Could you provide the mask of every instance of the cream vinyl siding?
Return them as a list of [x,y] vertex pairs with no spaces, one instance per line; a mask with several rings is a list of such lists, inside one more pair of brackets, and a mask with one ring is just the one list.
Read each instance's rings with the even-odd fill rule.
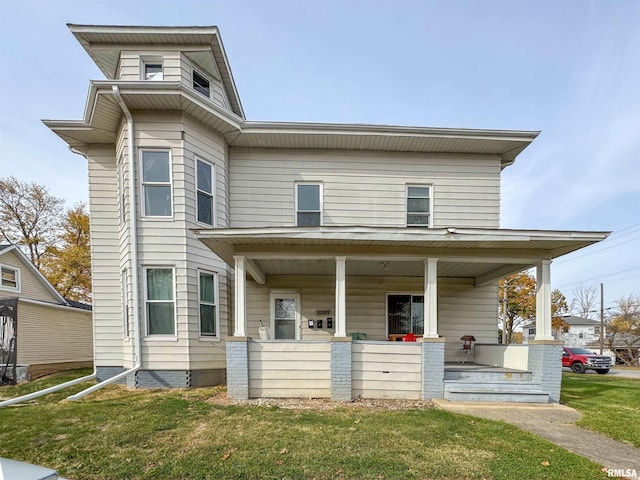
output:
[[0,298],[22,297],[26,298],[58,303],[60,301],[44,284],[42,279],[33,273],[23,262],[18,256],[15,251],[5,252],[0,254],[0,264],[19,271],[18,275],[19,283],[19,291],[4,290],[0,289]]
[[[497,338],[497,286],[474,287],[473,279],[452,279],[440,278],[438,282],[438,331],[445,339],[446,361],[460,361],[462,357],[460,336],[471,334],[481,343],[495,343]],[[331,276],[285,276],[269,275],[265,286],[259,285],[247,279],[247,336],[258,338],[259,319],[268,326],[269,316],[269,290],[286,290],[301,294],[301,340],[328,340],[335,330],[326,328],[326,316],[316,316],[316,310],[329,310],[335,319],[335,278]],[[386,297],[388,293],[413,292],[420,294],[424,288],[423,277],[346,276],[346,307],[347,313],[346,332],[365,332],[368,340],[387,341]],[[323,329],[308,329],[308,322],[310,318],[315,320],[323,318]]]
[[18,363],[31,364],[47,364],[54,363],[92,361],[93,357],[92,319],[91,312],[36,305],[24,302],[18,302],[18,328],[17,357]]
[[495,228],[499,226],[500,196],[500,157],[493,155],[420,154],[367,151],[332,151],[230,148],[231,228],[295,225],[294,182],[323,182],[323,225],[406,226],[406,185],[411,184],[427,184],[432,186],[433,206],[433,228],[450,226]]
[[181,79],[180,53],[176,51],[156,50],[126,50],[121,52],[119,65],[116,77],[120,80],[144,80],[142,68],[143,59],[148,58],[162,58],[163,70],[163,80],[177,82]]
[[353,342],[352,347],[352,394],[354,398],[389,398],[420,399],[422,383],[422,348],[420,343],[403,343],[397,342],[375,343],[367,343]]
[[96,341],[95,350],[97,366],[122,366],[122,316],[120,278],[120,261],[119,218],[117,183],[117,170],[113,146],[109,147],[92,147],[87,151],[88,161],[91,239],[92,249],[92,272],[94,325]]
[[293,397],[306,398],[331,398],[330,342],[306,342],[302,343],[294,341],[287,342],[251,341],[249,345],[249,397],[256,397],[289,398]]

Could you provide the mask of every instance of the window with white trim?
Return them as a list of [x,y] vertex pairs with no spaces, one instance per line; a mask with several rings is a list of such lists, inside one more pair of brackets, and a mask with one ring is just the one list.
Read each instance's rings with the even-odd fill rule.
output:
[[149,335],[175,335],[175,308],[174,285],[174,269],[170,267],[145,267],[145,306],[147,333]]
[[214,212],[214,197],[215,171],[214,167],[210,164],[196,157],[197,196],[197,221],[207,225],[214,226],[215,221]]
[[123,329],[123,338],[128,339],[130,336],[129,313],[128,292],[128,274],[126,268],[121,271],[121,295],[122,307]]
[[0,268],[0,286],[4,290],[12,291],[16,291],[16,292],[20,290],[20,273],[18,269],[12,268],[7,266],[1,265]]
[[202,74],[197,71],[198,70],[192,69],[192,86],[194,90],[206,97],[210,98],[211,95],[210,80]]
[[144,216],[153,217],[172,217],[172,195],[170,154],[168,150],[141,150],[141,158],[143,202],[143,210]]
[[149,81],[163,81],[163,65],[161,61],[153,60],[149,60],[147,61],[143,61],[143,79]]
[[296,183],[295,199],[296,205],[296,226],[322,226],[322,183]]
[[407,185],[407,227],[422,227],[427,228],[431,227],[431,187],[427,185]]
[[199,271],[199,305],[200,327],[200,336],[213,337],[218,336],[217,298],[217,275],[207,272]]

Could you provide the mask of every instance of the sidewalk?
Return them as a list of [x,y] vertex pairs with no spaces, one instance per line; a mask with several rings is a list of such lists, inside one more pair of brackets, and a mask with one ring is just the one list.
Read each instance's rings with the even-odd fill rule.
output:
[[544,438],[563,448],[589,459],[610,469],[634,469],[640,473],[640,450],[607,437],[578,427],[574,424],[581,416],[579,412],[569,407],[558,404],[531,404],[458,402],[439,399],[433,399],[435,407],[455,413],[465,414],[498,421],[503,421]]

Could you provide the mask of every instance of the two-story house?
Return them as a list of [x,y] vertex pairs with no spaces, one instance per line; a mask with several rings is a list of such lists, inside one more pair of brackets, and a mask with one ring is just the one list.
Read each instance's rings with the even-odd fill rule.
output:
[[[69,25],[70,30],[107,78],[91,82],[83,120],[44,122],[76,152],[86,156],[88,164],[93,261],[96,362],[99,379],[126,378],[129,385],[185,387],[226,382],[233,398],[293,396],[347,399],[362,397],[430,398],[461,390],[444,384],[461,379],[460,373],[445,378],[445,362],[460,360],[461,336],[472,335],[476,340],[475,361],[528,371],[531,387],[545,401],[559,401],[560,349],[551,335],[550,266],[552,259],[606,238],[606,233],[500,229],[500,175],[535,138],[539,132],[340,124],[257,122],[246,120],[217,27],[142,27]],[[525,349],[508,356],[496,342],[497,278],[529,267],[538,267],[538,333]],[[418,342],[395,342],[411,332]]]

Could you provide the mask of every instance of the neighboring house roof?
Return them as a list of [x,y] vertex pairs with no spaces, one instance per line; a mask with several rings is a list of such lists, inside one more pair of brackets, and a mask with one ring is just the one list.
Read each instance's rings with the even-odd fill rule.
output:
[[560,318],[566,323],[571,326],[600,326],[600,320],[594,320],[586,318],[574,316],[564,316]]
[[[37,268],[33,264],[16,245],[10,244],[2,244],[0,247],[0,256],[7,254],[10,252],[14,252],[24,266],[30,270],[34,275],[43,285],[58,301],[59,304],[70,307],[86,310],[92,310],[91,306],[83,303],[65,299],[51,284]],[[51,302],[42,301],[38,301],[42,303],[49,303]]]

